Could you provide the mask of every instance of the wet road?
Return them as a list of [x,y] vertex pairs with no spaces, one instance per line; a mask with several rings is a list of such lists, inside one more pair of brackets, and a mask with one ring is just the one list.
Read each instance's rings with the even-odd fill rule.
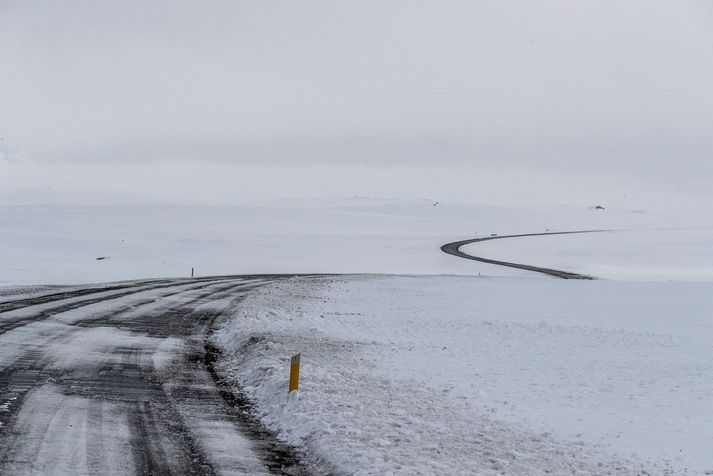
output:
[[220,355],[207,338],[246,294],[281,276],[243,276],[177,280],[157,280],[83,289],[0,303],[0,474],[309,474],[292,448],[284,446],[258,422],[247,400],[235,389],[226,387],[212,365]]
[[490,264],[531,271],[564,279],[575,279],[592,280],[597,278],[588,275],[560,270],[535,266],[524,264],[492,259],[470,255],[460,251],[460,248],[468,244],[486,241],[512,238],[558,235],[590,233],[597,233],[611,230],[585,230],[581,231],[551,232],[508,235],[501,235],[463,240],[449,243],[442,246],[441,250],[446,253],[461,258],[468,259]]

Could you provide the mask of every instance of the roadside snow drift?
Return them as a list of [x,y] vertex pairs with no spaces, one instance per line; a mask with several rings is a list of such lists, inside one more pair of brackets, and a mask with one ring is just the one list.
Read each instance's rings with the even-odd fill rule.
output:
[[[305,450],[309,458],[322,470],[361,474],[686,474],[699,474],[713,469],[713,420],[710,403],[713,386],[713,327],[707,310],[713,307],[713,283],[659,283],[567,282],[545,278],[357,277],[297,278],[272,284],[249,296],[237,306],[233,319],[214,337],[227,354],[221,371],[256,403],[260,418],[284,440]],[[295,352],[302,352],[302,379],[299,392],[287,395],[289,359]]]

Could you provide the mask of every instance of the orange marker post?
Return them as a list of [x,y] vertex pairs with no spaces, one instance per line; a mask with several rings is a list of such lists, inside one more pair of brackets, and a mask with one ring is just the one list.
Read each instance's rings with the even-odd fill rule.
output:
[[299,382],[299,378],[300,360],[301,354],[298,353],[291,358],[290,374],[289,387],[289,393],[298,390]]

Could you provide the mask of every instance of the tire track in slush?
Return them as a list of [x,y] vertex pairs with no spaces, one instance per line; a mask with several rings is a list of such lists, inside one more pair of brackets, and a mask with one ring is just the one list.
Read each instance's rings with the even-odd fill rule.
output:
[[[11,367],[0,372],[0,382],[6,390],[17,384],[16,391],[20,391],[10,419],[5,419],[6,426],[0,430],[0,473],[7,469],[36,469],[31,447],[26,447],[27,441],[17,426],[24,399],[32,389],[52,388],[65,398],[73,399],[59,408],[65,409],[80,397],[89,426],[95,425],[96,437],[87,442],[87,469],[91,472],[104,472],[112,469],[97,453],[111,448],[112,440],[104,438],[101,427],[105,418],[112,420],[125,413],[130,433],[129,445],[136,474],[215,474],[224,469],[214,459],[213,448],[206,446],[200,428],[220,428],[227,425],[248,439],[263,470],[272,474],[293,475],[309,474],[295,450],[279,442],[274,434],[260,427],[258,417],[245,415],[255,412],[248,402],[234,397],[233,390],[224,386],[213,367],[218,351],[209,346],[210,334],[225,315],[221,310],[200,311],[198,307],[217,300],[239,301],[249,291],[267,283],[269,279],[257,282],[245,278],[199,284],[162,295],[179,297],[177,302],[151,309],[154,298],[122,305],[68,325],[61,333],[24,355]],[[136,344],[129,342],[107,348],[98,360],[59,369],[53,367],[51,346],[63,339],[68,344],[74,336],[93,327],[115,328],[124,335],[135,335],[138,339]],[[170,351],[177,368],[169,372],[156,370],[151,355],[157,350],[146,346],[145,338],[181,340],[184,350]],[[66,439],[63,429],[50,443]],[[237,464],[250,468],[249,461],[239,458]],[[45,435],[41,427],[34,427],[31,433]],[[103,300],[110,301],[118,296],[107,296]],[[150,309],[141,310],[147,304]]]
[[[157,279],[155,280],[136,281],[128,283],[106,286],[98,286],[40,295],[32,297],[0,302],[0,313],[8,312],[29,307],[50,303],[93,294],[108,292],[163,283],[174,283],[178,284],[181,281],[170,279]],[[185,282],[190,282],[186,278]]]
[[[12,330],[28,324],[45,320],[58,314],[74,310],[94,304],[117,299],[139,293],[149,291],[182,286],[188,287],[196,284],[215,283],[229,281],[235,278],[206,279],[194,281],[175,281],[171,280],[165,281],[156,281],[149,285],[130,286],[114,288],[119,290],[130,288],[129,290],[112,294],[108,296],[100,296],[73,302],[62,305],[62,301],[73,299],[75,297],[55,299],[49,302],[57,302],[59,305],[50,307],[29,315],[16,318],[3,319],[0,323],[0,335]],[[13,310],[15,311],[36,306],[38,304],[30,304]],[[1,314],[13,311],[0,311]],[[96,294],[93,292],[87,294]]]
[[440,249],[445,253],[461,258],[468,259],[485,263],[535,272],[563,279],[593,280],[597,278],[593,276],[549,268],[492,259],[470,255],[460,251],[460,248],[469,244],[493,240],[525,237],[578,234],[607,232],[612,230],[580,230],[576,231],[552,232],[504,235],[468,239],[444,244]]
[[251,275],[240,275],[206,276],[195,278],[169,278],[140,280],[128,282],[122,282],[114,284],[109,283],[105,286],[95,286],[78,289],[74,289],[29,297],[0,302],[0,314],[26,308],[88,295],[114,291],[132,288],[137,288],[151,285],[171,283],[175,285],[206,281],[238,279],[248,280],[251,279],[275,279],[295,276],[292,274],[255,274]]
[[[85,319],[69,325],[62,331],[45,339],[40,346],[36,346],[25,350],[15,357],[13,364],[7,368],[0,370],[0,396],[11,402],[14,409],[20,408],[27,394],[34,388],[48,381],[56,380],[58,373],[50,368],[51,362],[43,355],[43,349],[63,339],[71,336],[77,327],[87,328],[112,326],[110,322],[126,313],[156,302],[156,296],[149,299],[124,305],[106,311],[100,316]],[[213,295],[222,295],[227,291],[237,289],[251,289],[260,285],[252,281],[237,281],[233,279],[227,286],[223,280],[217,283],[194,283],[192,287],[160,295],[160,300],[178,295],[216,287],[218,290],[208,290],[195,297],[181,303],[184,308],[206,302],[207,297]],[[7,425],[14,412],[7,411],[0,413],[0,427]],[[104,297],[104,301],[111,301],[122,296]],[[132,330],[141,332],[146,330],[134,326]],[[126,321],[119,321],[112,324],[125,324]],[[185,287],[184,283],[178,283],[176,287],[180,286]],[[166,331],[164,337],[170,336],[170,332]],[[94,299],[87,305],[95,303]]]

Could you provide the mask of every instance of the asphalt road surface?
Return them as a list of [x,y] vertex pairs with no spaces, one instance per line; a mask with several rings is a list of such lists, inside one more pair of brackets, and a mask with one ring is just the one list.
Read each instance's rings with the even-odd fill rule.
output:
[[298,475],[310,473],[295,450],[278,442],[274,435],[261,426],[247,400],[240,392],[225,385],[212,365],[220,355],[207,338],[226,316],[226,311],[248,292],[282,276],[244,276],[175,280],[155,280],[53,292],[37,297],[0,302],[0,475],[45,474],[281,474]]
[[463,258],[496,265],[531,271],[564,279],[580,279],[589,280],[596,279],[592,276],[548,268],[539,267],[530,265],[497,260],[480,257],[467,254],[460,251],[460,247],[473,243],[501,239],[541,236],[603,232],[609,230],[584,230],[582,231],[552,232],[494,236],[475,238],[448,243],[442,246],[441,250],[448,254]]

